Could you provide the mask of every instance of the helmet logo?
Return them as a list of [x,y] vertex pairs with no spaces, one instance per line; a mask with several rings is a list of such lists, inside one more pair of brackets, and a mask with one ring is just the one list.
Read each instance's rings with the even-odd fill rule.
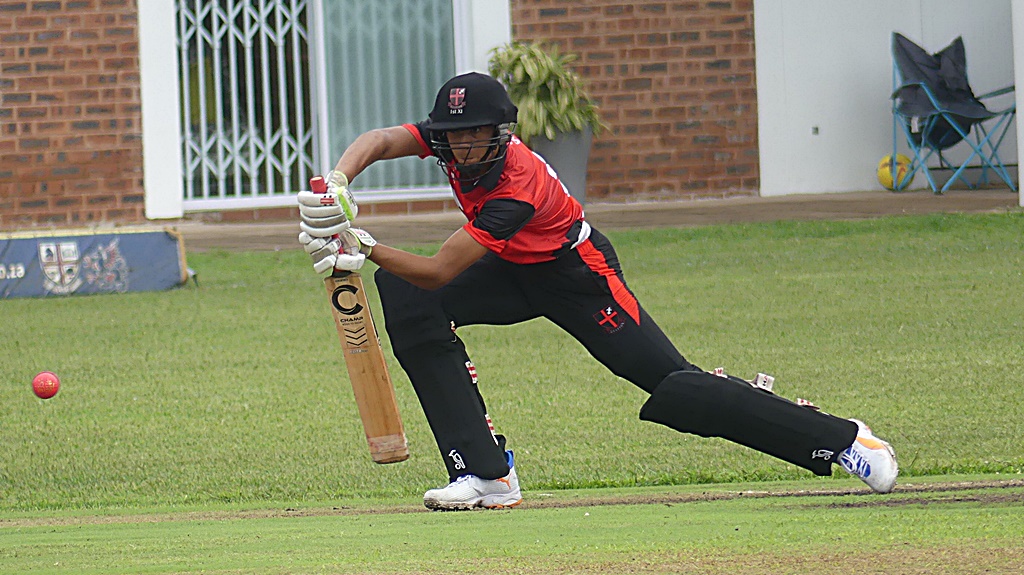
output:
[[449,99],[449,106],[450,114],[461,114],[465,105],[465,94],[466,88],[462,87],[457,87],[450,90]]

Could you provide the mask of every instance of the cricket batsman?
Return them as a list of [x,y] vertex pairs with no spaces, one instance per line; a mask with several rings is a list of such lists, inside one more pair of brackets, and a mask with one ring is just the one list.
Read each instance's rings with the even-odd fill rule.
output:
[[[771,378],[760,375],[753,383],[724,373],[708,373],[685,359],[643,308],[625,281],[616,252],[607,238],[588,223],[581,205],[574,199],[549,165],[512,134],[518,111],[499,82],[485,74],[472,73],[455,76],[442,86],[426,121],[366,131],[347,148],[328,177],[329,193],[339,199],[334,211],[300,205],[302,240],[319,274],[358,269],[369,259],[381,268],[374,274],[393,351],[416,391],[446,467],[448,484],[425,492],[425,507],[437,510],[512,507],[522,500],[513,454],[502,435],[496,434],[477,385],[477,373],[456,330],[469,325],[510,325],[538,318],[548,319],[577,340],[610,371],[651,394],[639,411],[640,418],[703,437],[722,437],[827,477],[835,464],[864,481],[874,491],[885,494],[893,489],[899,472],[894,450],[860,421],[841,418],[786,400],[768,391]],[[409,156],[437,159],[468,222],[452,234],[433,256],[419,256],[375,242],[369,233],[349,227],[355,206],[347,186],[374,162]],[[338,233],[342,241],[325,241]]]

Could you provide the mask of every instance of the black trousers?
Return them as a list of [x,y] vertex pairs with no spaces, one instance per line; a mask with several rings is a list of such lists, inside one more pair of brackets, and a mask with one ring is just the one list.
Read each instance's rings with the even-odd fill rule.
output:
[[840,452],[854,442],[858,428],[853,422],[810,410],[735,380],[709,375],[687,361],[642,308],[624,282],[616,253],[606,238],[594,229],[590,239],[555,261],[529,265],[512,264],[489,253],[443,288],[431,291],[420,289],[382,269],[375,276],[383,307],[386,329],[396,356],[409,377],[422,406],[451,479],[470,473],[488,479],[502,477],[510,471],[503,454],[487,423],[485,403],[478,390],[474,368],[454,328],[470,325],[510,325],[543,316],[565,330],[612,372],[652,394],[641,410],[641,418],[696,435],[722,437],[809,469],[819,475],[829,475]]
[[698,369],[687,362],[636,300],[623,281],[618,259],[609,241],[595,229],[588,241],[554,261],[529,265],[512,264],[490,253],[442,288],[431,291],[418,288],[380,268],[375,276],[383,307],[386,328],[396,356],[414,386],[452,480],[467,472],[484,478],[500,478],[509,472],[502,452],[493,440],[485,418],[486,408],[476,386],[465,349],[452,328],[473,325],[509,325],[541,317],[549,319],[581,343],[599,361],[617,375],[651,393],[672,371]]

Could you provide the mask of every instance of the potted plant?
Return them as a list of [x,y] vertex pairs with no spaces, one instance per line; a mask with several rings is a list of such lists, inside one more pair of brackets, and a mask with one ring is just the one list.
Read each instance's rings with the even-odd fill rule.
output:
[[545,47],[538,43],[514,42],[491,50],[489,73],[506,87],[511,99],[519,109],[516,135],[544,158],[555,170],[572,195],[583,204],[585,199],[586,169],[593,135],[605,127],[598,114],[597,106],[587,93],[582,80],[568,65],[578,58],[572,54],[560,54],[556,46]]

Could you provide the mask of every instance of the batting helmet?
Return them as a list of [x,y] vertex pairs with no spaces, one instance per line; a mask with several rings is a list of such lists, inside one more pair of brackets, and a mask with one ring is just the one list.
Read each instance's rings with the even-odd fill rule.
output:
[[474,72],[456,76],[444,84],[438,93],[426,127],[432,131],[444,131],[457,130],[489,125],[498,125],[516,122],[518,110],[511,101],[504,87],[492,77]]
[[[473,185],[504,159],[512,131],[511,125],[516,121],[518,110],[511,101],[505,88],[495,79],[486,75],[474,72],[456,76],[445,83],[439,91],[425,127],[430,131],[432,148],[440,155],[438,163],[449,177],[460,181],[463,186]],[[483,160],[472,164],[461,164],[457,163],[447,136],[447,132],[475,128],[483,126],[494,126],[494,131],[491,136],[475,143],[489,148]]]

